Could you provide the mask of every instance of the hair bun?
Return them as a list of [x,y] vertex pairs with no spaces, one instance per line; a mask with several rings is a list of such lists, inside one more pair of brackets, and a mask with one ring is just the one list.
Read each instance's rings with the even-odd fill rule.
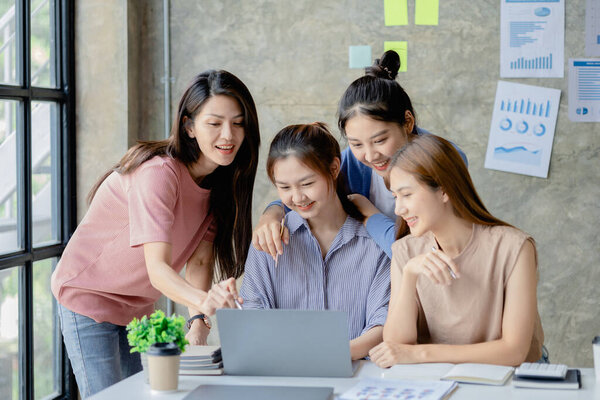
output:
[[381,59],[376,59],[373,66],[365,68],[365,74],[385,79],[394,80],[397,76],[400,66],[400,58],[397,52],[393,50],[388,50],[382,55]]

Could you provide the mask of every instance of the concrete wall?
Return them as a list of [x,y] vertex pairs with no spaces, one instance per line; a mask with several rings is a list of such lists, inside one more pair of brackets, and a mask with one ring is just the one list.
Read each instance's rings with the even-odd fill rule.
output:
[[[276,196],[264,172],[264,159],[271,138],[283,125],[321,120],[327,122],[338,137],[335,113],[338,100],[348,84],[363,73],[348,68],[348,45],[372,45],[374,58],[382,53],[384,40],[408,40],[408,70],[397,78],[412,98],[420,126],[456,142],[469,156],[470,172],[482,198],[492,213],[532,234],[538,243],[540,280],[538,290],[539,306],[552,361],[582,366],[592,366],[590,339],[600,333],[599,300],[600,265],[598,232],[600,187],[597,175],[600,169],[598,123],[571,123],[567,116],[567,78],[551,79],[513,79],[509,81],[562,89],[562,95],[548,180],[483,169],[483,165],[499,69],[500,2],[496,0],[469,1],[451,0],[440,2],[440,26],[414,26],[414,1],[409,1],[409,26],[385,27],[383,19],[383,1],[333,0],[182,1],[171,1],[170,18],[172,74],[174,78],[171,111],[175,109],[181,93],[192,76],[208,68],[227,69],[243,80],[252,92],[258,108],[263,143],[254,199],[255,222],[261,209]],[[162,1],[148,0],[139,6],[140,41],[139,68],[139,138],[163,138]],[[95,140],[99,130],[116,135],[112,125],[118,125],[123,110],[97,124],[81,123],[93,109],[80,91],[101,85],[92,73],[78,61],[78,141]],[[565,59],[584,56],[584,0],[570,0],[566,8]],[[109,144],[104,140],[93,144],[93,154],[80,145],[77,160],[100,159]],[[79,162],[79,175],[86,176],[92,172]],[[127,76],[124,71],[116,69],[114,78]],[[94,12],[116,15],[104,8]],[[87,43],[86,37],[79,36],[78,43]]]
[[140,26],[136,8],[140,3],[117,0],[87,0],[75,3],[75,49],[77,160],[77,194],[78,220],[81,220],[87,208],[85,197],[98,178],[121,158],[124,153],[137,140],[139,129],[138,125],[139,117],[137,96],[139,77],[139,56]]

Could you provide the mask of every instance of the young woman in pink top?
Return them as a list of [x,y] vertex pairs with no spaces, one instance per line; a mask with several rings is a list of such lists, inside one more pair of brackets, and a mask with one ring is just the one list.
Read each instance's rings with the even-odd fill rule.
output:
[[434,135],[425,135],[416,138],[401,149],[391,161],[390,187],[396,199],[395,213],[401,218],[398,239],[392,246],[391,295],[388,314],[383,333],[384,342],[370,350],[371,359],[383,368],[399,363],[445,362],[456,363],[466,362],[517,365],[525,361],[538,361],[542,356],[543,333],[537,307],[537,264],[535,244],[530,236],[491,215],[480,200],[463,161],[451,143]]
[[[209,326],[208,318],[217,308],[234,307],[237,296],[235,279],[242,274],[251,238],[252,192],[257,165],[260,140],[256,109],[250,92],[240,80],[229,72],[209,70],[195,77],[181,98],[170,137],[162,141],[140,143],[130,149],[114,168],[103,176],[90,193],[90,207],[68,244],[52,278],[52,290],[59,303],[59,313],[64,340],[82,396],[87,397],[140,370],[139,353],[130,354],[124,326],[135,317],[139,318],[153,311],[155,301],[163,294],[174,301],[187,306],[193,319],[187,338],[194,344],[205,344]],[[178,273],[186,265],[185,280]],[[211,286],[215,272],[220,282]]]

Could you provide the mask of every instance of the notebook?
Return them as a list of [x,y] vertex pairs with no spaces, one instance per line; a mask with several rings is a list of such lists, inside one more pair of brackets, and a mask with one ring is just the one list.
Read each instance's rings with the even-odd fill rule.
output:
[[221,351],[219,346],[196,346],[188,345],[184,353],[181,353],[179,375],[223,375],[223,366],[221,356]]
[[201,385],[184,397],[183,400],[203,400],[207,399],[214,400],[283,400],[329,400],[333,398],[333,388],[329,387],[302,387],[280,386],[261,386],[215,385]]
[[347,314],[341,311],[319,310],[283,310],[277,309],[257,310],[218,309],[217,316],[225,375],[324,377],[351,377],[358,363],[352,363],[350,353]]
[[514,371],[514,367],[487,364],[467,363],[454,365],[441,379],[444,380],[450,380],[458,382],[501,386],[505,384]]
[[565,379],[542,379],[513,377],[512,385],[517,388],[526,388],[549,389],[569,389],[567,390],[578,389],[581,387],[581,375],[579,369],[568,369]]

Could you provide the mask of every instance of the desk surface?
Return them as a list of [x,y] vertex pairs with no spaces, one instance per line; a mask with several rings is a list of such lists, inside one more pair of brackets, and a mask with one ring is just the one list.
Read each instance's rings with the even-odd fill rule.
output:
[[[261,385],[288,386],[324,386],[333,387],[336,398],[357,383],[362,378],[380,378],[384,370],[367,361],[361,361],[361,365],[354,378],[305,378],[271,377],[223,376],[179,376],[179,391],[172,393],[164,394],[152,393],[149,386],[144,381],[143,372],[136,374],[94,395],[91,399],[96,400],[136,399],[179,400],[201,384]],[[546,390],[514,388],[510,382],[503,386],[492,386],[468,384],[459,384],[458,389],[451,395],[450,400],[478,400],[483,398],[491,400],[517,399],[528,400],[542,399],[546,400],[563,399],[575,400],[582,399],[600,399],[600,385],[596,385],[594,371],[590,368],[582,368],[582,390]]]

